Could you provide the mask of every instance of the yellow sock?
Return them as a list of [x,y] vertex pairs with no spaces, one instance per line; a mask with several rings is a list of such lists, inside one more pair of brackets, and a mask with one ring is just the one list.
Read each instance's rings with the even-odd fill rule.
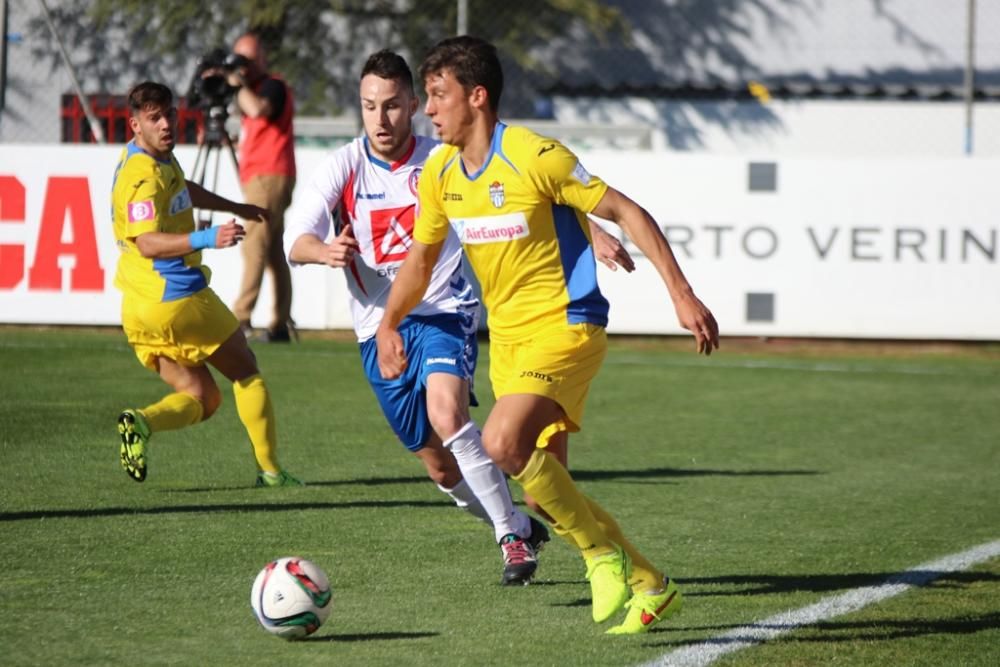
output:
[[574,547],[577,546],[575,541],[568,531],[563,528],[562,526],[557,523],[548,523],[550,530],[569,544]]
[[276,459],[276,450],[277,440],[274,413],[268,390],[262,377],[258,374],[232,384],[237,411],[251,441],[258,467],[265,472],[276,474],[281,470]]
[[663,588],[664,575],[637,550],[624,536],[616,520],[591,498],[584,496],[589,505],[591,511],[600,526],[609,539],[620,546],[630,556],[632,565],[632,573],[629,583],[634,592],[646,592],[657,591]]
[[554,456],[536,448],[521,473],[512,477],[571,537],[586,559],[613,551],[615,547],[602,530],[591,512],[586,498],[580,493],[566,469]]
[[141,409],[140,411],[152,433],[179,429],[200,422],[203,415],[203,405],[193,396],[186,393],[173,393],[166,396],[156,403]]

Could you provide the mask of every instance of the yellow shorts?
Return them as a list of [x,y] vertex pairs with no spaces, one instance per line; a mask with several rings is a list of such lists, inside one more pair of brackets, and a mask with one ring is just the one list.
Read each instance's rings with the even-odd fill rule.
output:
[[606,355],[607,339],[604,327],[585,323],[571,325],[559,330],[542,334],[533,339],[512,344],[490,343],[489,375],[496,399],[513,394],[534,394],[552,399],[562,407],[566,418],[546,428],[538,438],[538,447],[546,446],[550,437],[560,431],[578,432],[583,416],[585,403],[591,383]]
[[224,342],[238,330],[239,323],[233,314],[210,288],[205,288],[191,296],[168,302],[154,302],[125,295],[122,304],[122,325],[128,340],[140,362],[149,369],[158,371],[156,357],[165,357],[187,366],[201,365]]

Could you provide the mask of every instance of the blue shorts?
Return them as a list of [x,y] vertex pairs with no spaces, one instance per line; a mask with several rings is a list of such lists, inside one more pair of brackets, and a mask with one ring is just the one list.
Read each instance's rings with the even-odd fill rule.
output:
[[360,344],[360,349],[365,373],[388,422],[404,446],[413,453],[419,450],[427,443],[433,433],[427,413],[426,400],[426,378],[433,373],[448,373],[469,381],[470,405],[478,405],[472,390],[473,378],[478,357],[477,316],[471,312],[432,316],[413,316],[405,318],[399,329],[408,361],[407,369],[400,378],[385,381],[380,375],[377,359],[377,346],[374,337]]

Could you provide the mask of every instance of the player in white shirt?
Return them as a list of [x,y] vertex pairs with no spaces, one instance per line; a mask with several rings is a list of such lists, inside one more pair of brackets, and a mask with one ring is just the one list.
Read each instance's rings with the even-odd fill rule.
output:
[[406,375],[394,381],[384,381],[379,374],[374,337],[392,281],[408,251],[417,204],[416,185],[424,160],[438,142],[412,133],[412,117],[419,104],[406,61],[392,52],[382,51],[371,56],[362,71],[360,89],[365,135],[333,152],[308,181],[285,233],[285,250],[291,265],[314,263],[345,269],[354,324],[367,376],[386,417],[401,442],[421,459],[432,481],[459,506],[492,525],[504,559],[503,584],[528,583],[537,566],[537,551],[549,537],[546,527],[514,507],[505,477],[483,451],[478,427],[469,417],[469,405],[478,347],[476,338],[479,303],[462,269],[462,250],[457,238],[449,238],[424,299],[402,327],[412,361]]
[[[334,151],[313,174],[285,227],[285,251],[292,266],[310,263],[345,269],[353,320],[367,377],[386,417],[402,444],[421,459],[432,481],[459,506],[492,525],[504,559],[503,584],[528,583],[537,566],[537,552],[550,537],[544,525],[514,507],[505,477],[482,449],[479,427],[468,416],[477,353],[478,302],[464,273],[461,245],[453,232],[447,238],[422,301],[400,326],[410,365],[402,377],[391,381],[381,379],[374,336],[395,274],[408,253],[417,205],[417,183],[424,161],[439,142],[413,133],[412,119],[419,105],[408,64],[398,55],[384,50],[370,56],[362,71],[359,85],[365,135]],[[598,255],[608,266],[616,261],[630,271],[631,259],[616,240],[604,233]]]

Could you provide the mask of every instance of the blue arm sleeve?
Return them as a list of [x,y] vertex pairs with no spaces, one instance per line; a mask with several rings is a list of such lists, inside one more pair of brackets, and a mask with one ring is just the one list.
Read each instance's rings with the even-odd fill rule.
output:
[[217,235],[220,228],[213,226],[199,231],[193,232],[188,236],[191,244],[192,250],[200,250],[208,248],[215,248]]

